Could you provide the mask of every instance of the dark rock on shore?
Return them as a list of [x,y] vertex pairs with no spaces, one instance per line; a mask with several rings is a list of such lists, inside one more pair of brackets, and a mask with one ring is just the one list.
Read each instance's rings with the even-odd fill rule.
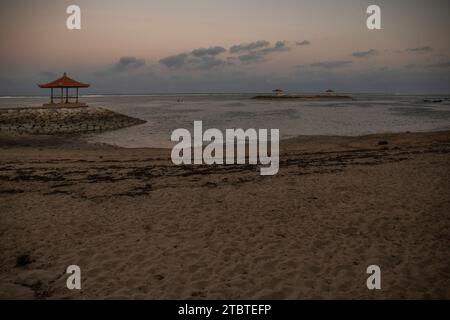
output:
[[145,121],[114,112],[107,109],[96,107],[81,107],[77,108],[28,108],[0,109],[0,133],[57,135],[60,134],[80,134],[105,131],[117,129],[145,123]]

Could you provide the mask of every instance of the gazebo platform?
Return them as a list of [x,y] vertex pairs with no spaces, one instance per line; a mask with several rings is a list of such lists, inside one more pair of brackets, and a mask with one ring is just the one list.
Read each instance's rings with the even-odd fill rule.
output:
[[87,107],[89,106],[85,103],[47,103],[43,104],[44,109],[45,108],[82,108]]
[[122,128],[145,123],[146,121],[120,114],[104,108],[96,107],[68,107],[65,103],[62,108],[56,107],[55,109],[54,104],[50,107],[9,108],[9,109],[0,108],[0,134],[26,134],[49,135],[82,134],[101,132]]

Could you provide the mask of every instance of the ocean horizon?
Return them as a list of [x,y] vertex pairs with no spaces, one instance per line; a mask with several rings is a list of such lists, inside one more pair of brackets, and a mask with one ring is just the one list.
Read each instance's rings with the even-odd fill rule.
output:
[[[257,93],[212,94],[191,93],[193,94],[105,94],[85,95],[81,97],[82,101],[93,107],[103,107],[133,117],[148,121],[144,124],[114,131],[85,135],[88,141],[110,144],[122,147],[135,148],[151,147],[156,148],[170,148],[175,144],[170,141],[171,132],[178,128],[192,129],[194,120],[203,120],[204,128],[217,128],[221,130],[228,128],[280,129],[280,136],[282,140],[302,135],[326,135],[353,136],[382,133],[437,131],[450,129],[450,101],[447,95],[408,95],[386,94],[352,94],[353,101],[328,100],[324,101],[263,101],[250,99]],[[23,107],[38,107],[48,102],[48,96],[33,96],[29,97],[5,97],[0,100],[0,108]]]

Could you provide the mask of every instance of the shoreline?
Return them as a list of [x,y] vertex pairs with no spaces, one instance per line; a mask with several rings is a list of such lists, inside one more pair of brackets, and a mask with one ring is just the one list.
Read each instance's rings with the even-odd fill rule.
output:
[[[108,143],[87,141],[85,134],[60,134],[42,135],[32,134],[0,133],[0,149],[5,149],[19,147],[33,148],[37,147],[42,148],[58,148],[98,150],[111,149],[136,150],[172,150],[172,147],[124,147],[117,145]],[[283,139],[280,139],[280,147],[285,149],[298,144],[303,143],[307,144],[316,143],[319,141],[348,141],[361,139],[374,141],[378,139],[380,143],[384,139],[394,138],[409,135],[415,136],[420,135],[426,136],[431,135],[450,135],[450,129],[437,130],[412,131],[400,132],[389,132],[373,133],[358,135],[300,135]]]

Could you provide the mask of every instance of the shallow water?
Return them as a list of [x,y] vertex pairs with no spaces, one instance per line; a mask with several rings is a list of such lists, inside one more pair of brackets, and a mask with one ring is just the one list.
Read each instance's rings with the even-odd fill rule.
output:
[[[450,129],[450,101],[448,96],[390,95],[353,95],[356,101],[272,101],[250,100],[251,94],[204,95],[109,95],[84,96],[81,100],[93,106],[102,106],[121,113],[146,120],[146,124],[124,129],[86,136],[89,141],[107,143],[125,147],[169,147],[173,145],[170,139],[171,132],[178,128],[186,128],[193,132],[193,120],[202,120],[204,130],[211,128],[225,129],[230,128],[280,129],[281,140],[299,135],[359,135],[375,133],[417,131],[430,131]],[[13,107],[39,106],[48,101],[48,97],[0,97],[0,108]],[[426,103],[422,99],[443,99],[442,103]]]

